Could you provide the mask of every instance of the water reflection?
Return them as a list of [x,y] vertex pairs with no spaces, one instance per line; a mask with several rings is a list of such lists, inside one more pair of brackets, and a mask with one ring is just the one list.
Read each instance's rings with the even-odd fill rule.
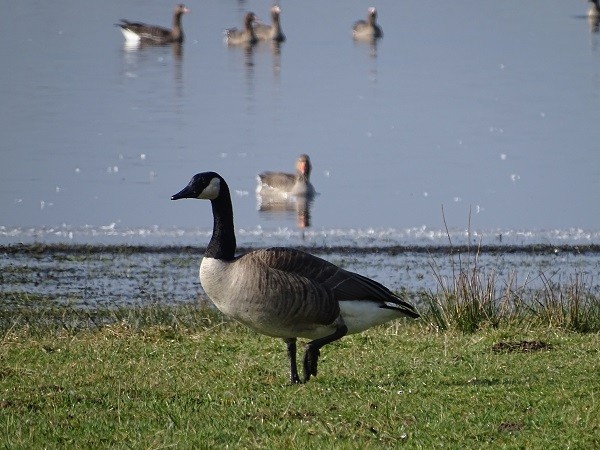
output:
[[260,214],[267,220],[271,219],[275,220],[283,218],[289,220],[295,220],[296,226],[302,230],[311,226],[311,208],[314,201],[314,196],[310,197],[299,195],[300,196],[283,194],[273,191],[269,192],[263,189],[262,191],[257,193],[257,208]]
[[[149,60],[151,55],[156,55],[161,62],[170,49],[173,60],[174,78],[181,86],[183,75],[183,44],[178,42],[174,43],[157,45],[158,44],[149,44],[141,42],[130,42],[126,41],[123,46],[124,60],[126,65],[125,74],[130,77],[138,77],[137,73],[140,69],[142,64]],[[152,59],[152,63],[156,62]]]
[[588,18],[588,22],[591,34],[592,33],[597,33],[599,32],[600,24],[600,15],[589,15]]

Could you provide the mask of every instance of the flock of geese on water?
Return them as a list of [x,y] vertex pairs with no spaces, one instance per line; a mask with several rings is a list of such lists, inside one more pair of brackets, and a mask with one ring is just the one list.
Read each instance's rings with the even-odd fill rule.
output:
[[[174,10],[172,24],[170,28],[122,19],[116,26],[120,27],[127,43],[145,45],[162,45],[172,43],[181,43],[185,40],[182,25],[182,16],[190,11],[184,4],[178,4]],[[229,28],[224,31],[225,36],[224,40],[229,45],[254,45],[260,41],[270,41],[276,43],[282,42],[286,39],[281,27],[280,19],[281,9],[277,4],[271,8],[271,25],[260,23],[257,17],[252,11],[245,14],[242,28]],[[382,28],[377,24],[377,12],[375,7],[369,7],[366,20],[357,20],[352,27],[352,36],[358,40],[367,40],[372,42],[383,36]],[[592,31],[598,32],[600,21],[600,0],[587,0],[590,4],[587,14]]]
[[[120,27],[127,43],[145,45],[162,45],[172,43],[181,43],[185,40],[182,25],[182,16],[190,11],[184,4],[178,4],[175,8],[173,14],[172,27],[170,28],[122,19],[116,26]],[[244,17],[242,28],[229,28],[224,31],[224,41],[229,45],[254,45],[261,41],[269,41],[277,43],[283,42],[286,38],[282,30],[280,20],[281,8],[276,5],[271,8],[271,25],[261,23],[256,15],[252,12],[247,12]],[[374,40],[384,36],[381,27],[376,23],[377,11],[373,6],[368,9],[367,20],[357,20],[352,27],[352,36],[358,40]]]
[[[184,39],[183,29],[181,25],[181,17],[190,11],[184,4],[178,4],[173,12],[173,20],[171,28],[148,24],[141,22],[133,22],[123,19],[115,25],[120,27],[126,42],[131,44],[150,45],[161,45],[173,43],[182,43]],[[224,31],[226,43],[230,45],[253,45],[261,41],[282,42],[286,40],[281,27],[281,8],[276,5],[271,8],[271,25],[261,23],[253,12],[245,13],[243,28],[229,28]],[[383,32],[377,22],[377,10],[373,7],[369,7],[367,14],[367,20],[357,20],[352,27],[352,35],[355,39],[373,41],[383,36]],[[587,14],[592,30],[597,32],[600,21],[600,0],[587,0],[590,4]]]
[[[197,173],[182,190],[172,196],[172,200],[188,198],[209,200],[212,206],[213,228],[212,235],[200,265],[199,278],[205,293],[222,313],[265,335],[283,339],[287,347],[291,383],[304,383],[317,374],[317,365],[322,347],[343,337],[401,317],[420,318],[416,308],[378,282],[356,273],[348,271],[314,255],[292,248],[276,247],[257,250],[236,256],[236,241],[230,190],[224,178],[215,172]],[[311,168],[309,155],[300,155],[296,164],[296,173],[264,172],[259,175],[259,190],[269,189],[300,197],[311,197],[316,193],[309,179]],[[175,10],[172,29],[123,20],[119,24],[126,38],[157,44],[182,42],[184,38],[180,17],[188,11],[184,5],[178,5]],[[271,26],[256,23],[256,15],[247,12],[243,30],[230,29],[225,32],[225,40],[231,45],[252,44],[260,40],[282,41],[285,37],[279,23],[280,8],[276,5],[272,9],[273,22]],[[354,37],[374,39],[382,36],[382,31],[376,23],[376,9],[369,8],[367,20],[354,23],[353,31]],[[296,364],[297,338],[309,339],[304,352],[301,378]],[[600,19],[598,0],[590,0],[591,6],[588,16]]]

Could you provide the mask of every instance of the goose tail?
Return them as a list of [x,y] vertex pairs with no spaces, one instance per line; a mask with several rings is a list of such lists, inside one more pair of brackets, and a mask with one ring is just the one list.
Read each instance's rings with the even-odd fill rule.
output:
[[381,308],[388,309],[400,312],[408,317],[416,319],[420,317],[420,315],[414,306],[395,297],[394,302],[388,301],[384,302],[381,306]]

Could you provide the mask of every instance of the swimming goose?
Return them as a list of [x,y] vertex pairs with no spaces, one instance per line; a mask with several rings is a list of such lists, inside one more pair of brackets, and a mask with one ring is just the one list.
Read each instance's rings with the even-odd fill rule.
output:
[[[358,333],[371,327],[404,316],[415,318],[420,317],[413,306],[403,301],[380,283],[355,273],[347,271],[325,260],[295,249],[276,247],[254,251],[235,257],[236,243],[233,219],[233,212],[229,187],[223,178],[215,172],[205,172],[194,175],[188,185],[170,199],[175,200],[183,198],[206,199],[211,201],[214,222],[213,233],[200,266],[200,281],[205,292],[221,312],[262,334],[283,339],[286,344],[290,367],[290,383],[307,382],[311,376],[317,376],[317,362],[322,347],[349,334]],[[296,360],[296,342],[298,337],[311,339],[306,345],[303,361],[303,379],[299,377]]]
[[184,35],[181,24],[181,19],[182,15],[190,11],[185,5],[180,4],[175,7],[173,18],[173,22],[172,29],[162,27],[138,22],[131,22],[123,18],[120,23],[114,25],[120,27],[123,34],[127,42],[131,43],[154,44],[158,45],[176,42],[181,43],[184,39]]
[[301,154],[296,161],[296,174],[280,172],[274,172],[270,171],[264,172],[258,175],[259,186],[256,192],[261,193],[264,187],[267,187],[283,194],[288,194],[311,197],[315,195],[315,190],[309,179],[312,168],[309,156],[305,154]]
[[377,16],[377,12],[375,7],[370,7],[368,10],[367,20],[359,20],[353,24],[353,29],[352,34],[355,39],[363,40],[368,39],[376,39],[384,36],[381,28],[376,22]]
[[255,33],[259,40],[268,41],[282,42],[286,39],[281,29],[280,18],[281,8],[276,5],[271,8],[272,25],[261,24],[257,23],[254,27]]
[[225,35],[225,42],[230,45],[253,45],[257,43],[258,39],[255,33],[254,24],[257,20],[256,14],[249,12],[244,17],[244,28],[241,30],[234,28],[226,29],[224,33]]

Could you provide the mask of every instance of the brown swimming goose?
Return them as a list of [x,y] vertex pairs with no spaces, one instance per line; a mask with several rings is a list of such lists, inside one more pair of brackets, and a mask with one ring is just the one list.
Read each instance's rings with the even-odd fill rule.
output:
[[256,36],[260,40],[265,41],[269,41],[282,42],[286,39],[281,29],[280,18],[281,8],[276,5],[271,8],[272,25],[269,25],[257,23],[254,27]]
[[232,28],[225,30],[225,42],[229,45],[253,45],[257,43],[258,39],[255,33],[254,25],[257,20],[256,15],[252,12],[248,12],[244,17],[244,28],[240,30],[236,28]]
[[154,44],[157,45],[166,44],[175,42],[180,44],[184,39],[184,35],[181,24],[182,15],[190,11],[184,4],[178,4],[175,8],[173,16],[172,28],[170,29],[155,25],[150,25],[138,22],[131,22],[122,18],[120,23],[114,24],[120,28],[125,38],[128,43]]
[[272,189],[284,194],[290,194],[300,196],[315,196],[315,190],[313,186],[310,182],[310,175],[312,168],[309,156],[305,154],[301,154],[296,161],[296,174],[280,172],[275,172],[269,171],[259,174],[259,185],[257,190],[260,194],[263,188],[267,188]]
[[367,20],[360,20],[354,23],[352,33],[354,38],[359,40],[374,39],[378,38],[383,37],[383,33],[381,28],[376,22],[377,16],[377,12],[375,7],[370,7],[368,10]]
[[[259,333],[283,339],[287,346],[291,383],[305,382],[317,374],[317,362],[322,347],[349,334],[361,332],[371,327],[401,317],[419,318],[416,309],[376,281],[343,269],[325,260],[295,249],[277,247],[253,251],[236,257],[236,242],[230,191],[224,179],[215,172],[203,172],[195,175],[184,189],[171,197],[172,200],[187,198],[210,200],[214,219],[213,233],[200,266],[200,281],[204,291],[222,313],[235,319]],[[299,377],[296,360],[296,342],[298,337],[311,339],[306,345],[303,361],[303,378]]]

